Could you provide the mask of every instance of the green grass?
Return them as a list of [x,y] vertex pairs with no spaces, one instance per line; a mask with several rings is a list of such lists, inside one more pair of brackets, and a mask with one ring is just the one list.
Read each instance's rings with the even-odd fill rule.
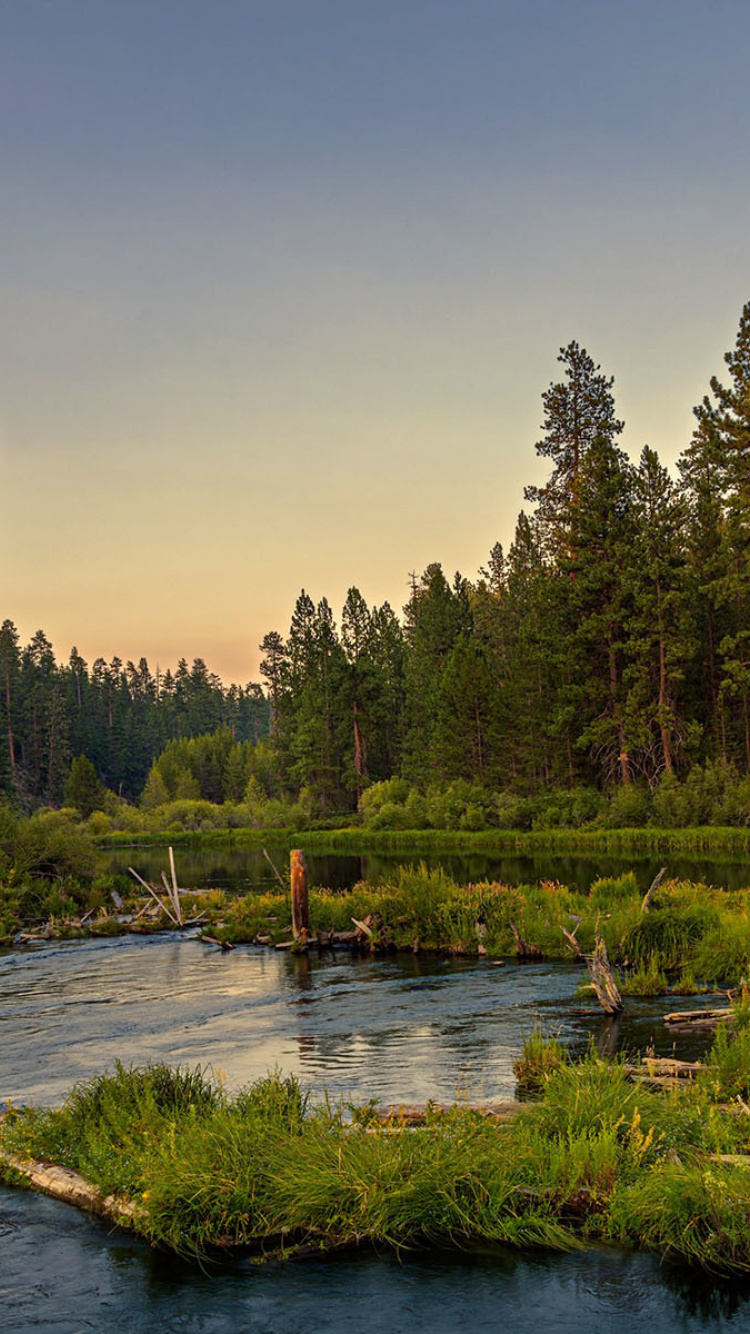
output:
[[661,829],[649,826],[640,828],[608,829],[547,829],[530,831],[491,829],[479,831],[425,829],[417,830],[376,830],[359,827],[307,830],[236,828],[187,832],[179,829],[144,832],[113,832],[101,835],[95,841],[99,847],[134,846],[167,846],[254,848],[265,846],[289,849],[298,846],[323,853],[364,853],[377,851],[416,856],[443,851],[511,851],[519,853],[558,852],[643,854],[658,853],[742,853],[750,851],[750,827],[699,826],[695,828]]
[[[663,881],[646,914],[641,911],[642,896],[632,875],[597,880],[588,895],[553,882],[522,886],[483,882],[460,886],[442,868],[430,869],[423,865],[402,867],[380,884],[359,883],[346,893],[317,889],[310,894],[311,931],[345,931],[372,911],[382,917],[383,929],[375,934],[375,948],[419,949],[453,955],[477,956],[481,942],[490,957],[512,956],[516,948],[512,925],[528,943],[538,946],[546,958],[573,961],[565,931],[576,931],[576,939],[584,953],[592,951],[598,924],[613,963],[623,971],[625,990],[631,994],[662,994],[683,976],[692,990],[706,984],[734,986],[750,974],[750,890],[732,894],[687,882]],[[217,900],[211,933],[235,943],[252,941],[256,935],[270,936],[272,942],[283,939],[292,917],[288,895],[272,892]]]
[[292,1253],[298,1245],[341,1246],[365,1243],[398,1249],[428,1245],[459,1248],[481,1243],[568,1249],[590,1243],[623,1242],[678,1256],[711,1269],[750,1272],[750,1171],[741,1163],[716,1161],[717,1154],[746,1155],[750,1146],[750,1120],[722,1102],[731,1090],[746,1087],[750,1072],[750,1027],[740,1018],[737,1036],[717,1035],[709,1075],[699,1086],[660,1095],[628,1082],[622,1065],[601,1062],[592,1051],[580,1064],[571,1064],[559,1046],[533,1035],[523,1053],[539,1072],[540,1101],[526,1105],[511,1123],[492,1123],[460,1103],[445,1115],[429,1114],[424,1128],[414,1131],[378,1126],[327,1100],[309,1103],[294,1079],[274,1073],[232,1096],[204,1071],[174,1070],[160,1064],[137,1070],[122,1067],[74,1088],[60,1110],[14,1109],[0,1125],[0,1150],[55,1161],[78,1170],[101,1189],[137,1203],[136,1229],[152,1241],[188,1254],[230,1243],[262,1253]]

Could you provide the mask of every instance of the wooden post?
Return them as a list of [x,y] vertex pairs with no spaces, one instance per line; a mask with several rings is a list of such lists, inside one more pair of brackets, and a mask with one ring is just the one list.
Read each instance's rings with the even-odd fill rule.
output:
[[305,858],[302,850],[295,848],[290,854],[292,924],[293,935],[295,940],[302,938],[307,941],[309,934],[309,913],[307,879]]
[[172,887],[172,894],[175,910],[179,923],[182,924],[182,915],[177,881],[173,849],[170,845],[169,850],[169,857],[171,873]]

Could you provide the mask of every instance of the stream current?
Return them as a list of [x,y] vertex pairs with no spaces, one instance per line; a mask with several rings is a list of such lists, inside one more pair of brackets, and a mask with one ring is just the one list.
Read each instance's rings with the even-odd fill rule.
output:
[[[211,1066],[234,1088],[277,1066],[314,1092],[360,1101],[448,1101],[462,1095],[476,1101],[514,1096],[513,1064],[524,1036],[538,1022],[581,1053],[591,1037],[603,1051],[643,1049],[651,1039],[659,1053],[673,1050],[661,1023],[663,1001],[631,1001],[618,1028],[572,999],[580,968],[558,964],[518,965],[399,956],[379,962],[337,954],[296,958],[247,946],[223,955],[187,935],[56,943],[0,955],[0,1099],[55,1104],[74,1081],[122,1061],[127,1064],[158,1060]],[[602,1249],[569,1256],[491,1254],[342,1258],[261,1269],[240,1262],[217,1269],[186,1264],[106,1228],[68,1206],[23,1192],[0,1188],[0,1331],[192,1331],[313,1332],[366,1329],[368,1334],[456,1330],[538,1331],[540,1323],[562,1333],[745,1330],[750,1324],[750,1290],[661,1265],[652,1257]],[[702,1042],[679,1046],[680,1056],[699,1055]]]

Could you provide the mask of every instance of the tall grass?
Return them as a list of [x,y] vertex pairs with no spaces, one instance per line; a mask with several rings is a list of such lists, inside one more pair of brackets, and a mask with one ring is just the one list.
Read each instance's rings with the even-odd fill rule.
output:
[[[549,959],[573,960],[568,935],[575,930],[577,943],[584,952],[591,952],[598,927],[616,966],[632,972],[624,979],[631,994],[659,994],[680,974],[691,977],[693,989],[703,984],[737,985],[743,976],[750,977],[750,891],[733,894],[686,882],[664,881],[646,913],[641,910],[642,895],[632,874],[595,881],[588,895],[548,881],[534,886],[481,882],[460,886],[442,868],[430,869],[424,865],[403,867],[379,884],[361,882],[345,893],[315,890],[310,897],[311,929],[345,931],[369,913],[378,914],[384,926],[375,935],[375,947],[403,949],[416,948],[458,955],[477,955],[482,948],[491,958],[512,955],[516,948],[513,927]],[[273,893],[221,901],[222,925],[210,931],[235,943],[252,940],[257,935],[280,940],[290,924],[291,911],[288,896]]]
[[750,827],[701,826],[693,828],[662,829],[649,826],[636,828],[557,829],[549,828],[528,831],[494,828],[478,831],[442,829],[376,830],[353,826],[340,828],[216,828],[193,831],[175,828],[121,831],[98,834],[95,840],[100,847],[143,845],[164,846],[168,843],[198,848],[271,846],[289,848],[300,845],[311,851],[359,854],[378,851],[414,856],[450,851],[494,851],[609,854],[690,853],[744,853],[750,850]]
[[[708,1085],[666,1095],[649,1093],[627,1081],[622,1065],[606,1065],[591,1052],[577,1067],[561,1057],[548,1063],[539,1102],[526,1105],[511,1123],[493,1124],[460,1103],[446,1115],[430,1114],[423,1130],[361,1125],[328,1101],[309,1104],[294,1079],[275,1073],[230,1097],[201,1071],[173,1071],[164,1066],[116,1070],[74,1090],[59,1111],[15,1110],[0,1124],[0,1151],[50,1158],[79,1170],[101,1188],[139,1204],[134,1226],[150,1239],[184,1252],[200,1252],[226,1242],[256,1250],[291,1253],[298,1244],[348,1245],[366,1242],[398,1248],[435,1244],[462,1247],[478,1242],[571,1249],[588,1240],[627,1242],[678,1255],[713,1268],[750,1270],[750,1173],[714,1155],[748,1151],[750,1119],[731,1115]],[[727,1036],[738,1067],[749,1070],[747,1045]],[[727,1070],[727,1052],[721,1047],[715,1059]]]

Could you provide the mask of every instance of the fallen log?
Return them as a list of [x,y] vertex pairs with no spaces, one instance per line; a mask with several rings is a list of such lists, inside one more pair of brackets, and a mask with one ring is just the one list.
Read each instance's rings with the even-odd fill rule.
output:
[[663,1016],[663,1023],[670,1028],[697,1031],[711,1029],[724,1022],[730,1023],[735,1021],[735,1013],[731,1006],[719,1008],[706,1008],[698,1010],[686,1010],[670,1013]]
[[623,1067],[626,1077],[631,1081],[657,1088],[672,1087],[692,1081],[708,1068],[701,1062],[682,1061],[671,1058],[646,1057],[639,1064],[627,1064]]
[[474,1112],[490,1120],[501,1122],[512,1120],[523,1105],[515,1100],[504,1100],[493,1103],[473,1105],[468,1103],[448,1104],[433,1103],[421,1104],[389,1104],[381,1105],[373,1109],[373,1117],[380,1126],[395,1123],[400,1126],[423,1126],[429,1117],[447,1115],[457,1107]]
[[202,935],[197,938],[202,943],[213,945],[225,951],[233,950],[235,947],[233,943],[227,940],[223,940],[207,935]]
[[91,1183],[72,1169],[40,1161],[22,1158],[17,1155],[0,1153],[0,1167],[5,1166],[25,1179],[33,1189],[58,1200],[74,1205],[117,1225],[132,1229],[148,1215],[142,1206],[113,1195],[104,1195]]

